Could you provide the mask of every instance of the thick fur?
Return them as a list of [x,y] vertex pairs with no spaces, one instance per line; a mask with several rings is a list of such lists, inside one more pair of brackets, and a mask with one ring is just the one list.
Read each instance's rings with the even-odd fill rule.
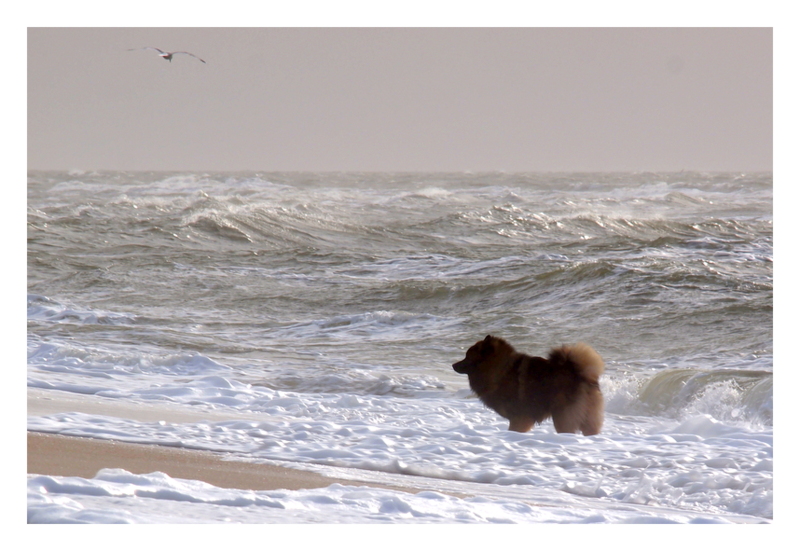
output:
[[585,435],[599,434],[603,421],[604,402],[598,381],[604,370],[603,360],[590,346],[583,343],[552,349],[547,358],[534,357],[518,352],[504,339],[488,335],[485,339],[476,343],[468,350],[464,359],[452,365],[456,372],[468,375],[470,386],[483,403],[510,421],[509,431],[527,432],[536,424],[552,417],[556,431],[560,433],[581,431]]

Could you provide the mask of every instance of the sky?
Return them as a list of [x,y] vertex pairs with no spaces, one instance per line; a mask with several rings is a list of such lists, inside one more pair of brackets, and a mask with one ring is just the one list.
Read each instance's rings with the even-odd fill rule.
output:
[[[124,28],[29,27],[27,33],[27,88],[28,170],[328,171],[772,171],[773,96],[772,28],[757,28],[407,28],[345,27],[323,28]],[[192,52],[207,62],[177,54],[170,63],[144,47]]]

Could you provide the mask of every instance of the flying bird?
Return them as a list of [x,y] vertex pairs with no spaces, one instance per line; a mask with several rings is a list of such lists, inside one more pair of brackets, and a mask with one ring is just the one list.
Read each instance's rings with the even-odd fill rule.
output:
[[195,58],[204,63],[206,63],[205,61],[192,53],[183,51],[169,52],[164,51],[158,48],[152,47],[145,47],[141,48],[130,49],[127,51],[142,50],[153,50],[157,52],[160,57],[171,62],[174,55],[179,54],[183,54],[191,56]]

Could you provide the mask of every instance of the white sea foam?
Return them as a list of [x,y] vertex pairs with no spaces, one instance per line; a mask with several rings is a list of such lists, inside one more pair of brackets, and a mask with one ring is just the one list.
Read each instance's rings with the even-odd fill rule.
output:
[[293,393],[242,384],[218,375],[198,378],[191,388],[181,385],[162,385],[131,392],[104,390],[96,394],[132,402],[158,400],[207,410],[239,415],[242,420],[198,423],[141,422],[79,413],[56,414],[29,418],[28,429],[46,432],[194,448],[235,454],[248,460],[289,461],[316,468],[343,467],[505,487],[529,487],[596,498],[605,503],[630,503],[681,509],[696,515],[749,515],[768,520],[772,515],[772,431],[730,425],[703,414],[676,421],[609,414],[602,434],[594,437],[555,433],[548,423],[525,435],[506,431],[504,422],[473,399],[441,396],[423,400],[389,396]]
[[103,469],[92,479],[35,475],[28,476],[28,523],[282,523],[305,522],[342,523],[626,523],[667,523],[724,524],[743,520],[735,515],[728,519],[719,516],[631,507],[618,508],[606,506],[592,508],[578,507],[568,498],[550,504],[530,503],[520,499],[496,497],[458,497],[435,491],[411,493],[366,487],[334,484],[326,488],[294,491],[255,491],[223,489],[197,481],[174,479],[162,473],[135,475],[119,469]]

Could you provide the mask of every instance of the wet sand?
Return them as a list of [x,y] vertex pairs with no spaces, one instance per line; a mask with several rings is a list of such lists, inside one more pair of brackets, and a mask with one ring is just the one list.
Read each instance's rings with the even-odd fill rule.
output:
[[159,471],[175,478],[200,480],[219,487],[256,490],[299,489],[325,487],[335,483],[347,485],[363,485],[355,481],[331,478],[311,472],[269,465],[229,460],[218,454],[202,451],[151,445],[125,443],[116,441],[28,432],[27,441],[28,450],[27,473],[93,478],[99,470],[105,468],[120,468],[135,474],[144,474]]
[[[130,443],[98,438],[67,436],[27,431],[27,473],[92,478],[102,468],[120,468],[135,474],[162,472],[174,478],[200,480],[219,487],[256,490],[299,489],[326,487],[335,483],[346,485],[379,487],[408,491],[410,488],[349,479],[339,479],[304,470],[232,459],[230,454],[159,445]],[[142,421],[190,422],[208,420],[243,419],[214,411],[199,412],[173,405],[153,404],[133,404],[102,397],[38,389],[28,389],[28,415],[41,415],[75,412],[105,415]],[[253,415],[254,420],[262,419],[260,415]]]

